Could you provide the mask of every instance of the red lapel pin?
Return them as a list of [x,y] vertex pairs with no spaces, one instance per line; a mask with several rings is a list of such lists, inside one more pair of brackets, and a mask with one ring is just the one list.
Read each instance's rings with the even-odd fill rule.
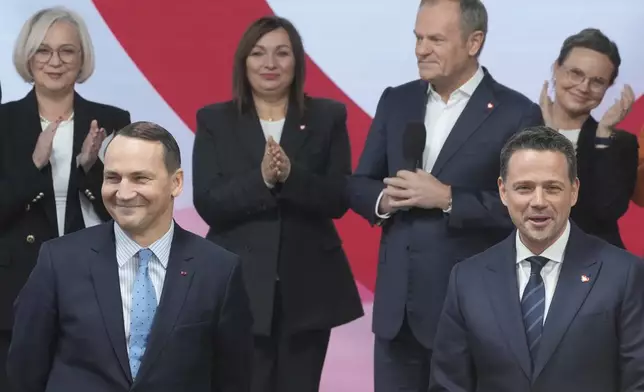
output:
[[590,277],[586,275],[581,275],[581,282],[586,283],[590,281]]
[[182,271],[180,272],[182,276],[187,276],[187,272],[186,271]]
[[493,109],[494,107],[493,103],[489,102],[487,105],[488,110],[489,109]]

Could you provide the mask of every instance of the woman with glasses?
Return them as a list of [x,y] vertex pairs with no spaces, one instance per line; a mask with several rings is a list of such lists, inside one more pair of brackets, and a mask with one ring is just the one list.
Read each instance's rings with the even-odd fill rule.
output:
[[33,268],[42,242],[108,220],[109,216],[102,203],[101,192],[103,165],[97,154],[106,136],[130,123],[129,112],[114,107],[88,101],[75,92],[75,84],[85,82],[94,72],[94,52],[86,25],[78,15],[66,9],[57,7],[40,10],[25,22],[15,45],[13,59],[18,74],[28,83],[33,84],[33,89],[22,99],[0,105],[0,391],[8,390],[4,369],[12,322],[12,304]]
[[[546,125],[558,130],[570,140],[577,149],[578,175],[581,184],[578,202],[571,212],[572,219],[581,229],[619,247],[624,247],[618,228],[618,220],[627,210],[635,185],[638,161],[638,143],[635,135],[614,128],[626,117],[634,100],[634,93],[630,86],[625,85],[618,100],[607,110],[598,122],[590,114],[602,101],[607,90],[616,80],[621,60],[617,46],[599,30],[589,28],[567,38],[553,67],[554,102],[548,95],[548,81],[544,83],[540,99],[540,104]],[[557,192],[555,183],[551,192]]]

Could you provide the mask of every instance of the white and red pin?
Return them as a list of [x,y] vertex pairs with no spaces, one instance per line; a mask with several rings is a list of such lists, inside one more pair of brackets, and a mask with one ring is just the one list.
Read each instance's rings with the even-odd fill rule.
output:
[[488,110],[489,109],[493,109],[494,108],[494,104],[491,102],[490,101],[487,105]]
[[306,127],[307,126],[303,124],[301,125],[300,126],[300,130],[304,130]]
[[586,283],[590,281],[590,277],[587,275],[581,275],[581,279],[580,277],[581,282]]

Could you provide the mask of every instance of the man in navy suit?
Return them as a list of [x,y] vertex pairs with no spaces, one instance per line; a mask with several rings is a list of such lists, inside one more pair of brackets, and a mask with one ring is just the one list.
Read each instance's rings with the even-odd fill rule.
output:
[[104,392],[248,392],[252,357],[252,319],[242,281],[238,256],[180,228],[172,219],[174,200],[182,191],[183,183],[179,146],[166,130],[155,124],[142,122],[129,125],[118,132],[106,150],[104,164],[103,200],[114,221],[46,242],[42,246],[37,264],[15,304],[14,332],[8,356],[8,378],[15,392],[58,392],[81,391]]
[[[382,95],[358,166],[349,184],[352,209],[373,224],[382,225],[382,231],[374,307],[375,357],[375,387],[377,392],[425,391],[428,383],[432,344],[451,269],[456,262],[485,250],[509,234],[512,224],[498,197],[496,186],[499,167],[498,155],[505,141],[522,127],[543,123],[539,107],[521,94],[498,83],[478,61],[487,30],[487,12],[479,0],[423,0],[420,6],[415,26],[416,52],[421,79],[385,90]],[[419,171],[409,165],[403,153],[403,134],[410,123],[425,124],[426,140]]]
[[493,392],[625,392],[644,391],[644,262],[636,256],[583,232],[569,220],[571,208],[577,201],[579,188],[575,150],[566,137],[548,127],[533,127],[520,133],[510,140],[501,153],[501,175],[498,181],[501,197],[516,227],[516,231],[498,245],[455,266],[451,274],[447,297],[436,335],[429,392]]

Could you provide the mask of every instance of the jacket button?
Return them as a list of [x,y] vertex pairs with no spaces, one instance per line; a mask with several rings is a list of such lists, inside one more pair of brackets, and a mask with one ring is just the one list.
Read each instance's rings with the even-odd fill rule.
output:
[[26,239],[27,243],[31,244],[35,242],[35,237],[31,234],[26,237]]

